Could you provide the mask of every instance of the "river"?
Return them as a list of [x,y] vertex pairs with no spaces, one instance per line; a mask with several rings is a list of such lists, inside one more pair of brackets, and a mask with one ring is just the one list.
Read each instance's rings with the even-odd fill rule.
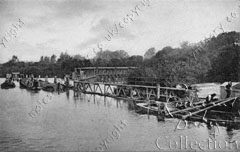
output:
[[[0,88],[0,151],[94,151],[98,150],[111,151],[152,151],[173,150],[180,151],[193,150],[201,151],[201,149],[206,151],[211,150],[222,150],[227,151],[227,147],[224,150],[224,146],[214,146],[214,141],[207,141],[213,138],[212,131],[215,128],[217,144],[227,142],[240,142],[240,134],[239,130],[227,129],[224,127],[215,127],[208,129],[205,124],[192,125],[187,127],[183,121],[176,129],[179,119],[166,119],[165,122],[158,122],[155,116],[141,115],[135,112],[134,107],[127,101],[113,99],[113,98],[82,94],[78,97],[74,97],[74,92],[72,91],[61,93],[49,93],[44,91],[32,92],[25,89],[20,89],[18,82],[15,82],[17,88],[5,90]],[[40,107],[38,113],[33,116],[29,114],[36,106]],[[237,147],[232,146],[228,150],[237,151]],[[5,79],[0,79],[1,84]],[[41,102],[44,98],[46,102]]]

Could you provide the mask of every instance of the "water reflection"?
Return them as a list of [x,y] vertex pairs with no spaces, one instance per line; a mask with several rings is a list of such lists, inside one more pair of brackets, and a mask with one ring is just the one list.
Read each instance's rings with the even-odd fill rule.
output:
[[208,122],[206,123],[207,125],[208,132],[210,139],[216,139],[216,137],[220,134],[219,127],[216,123],[212,122]]
[[[110,151],[127,151],[131,150],[138,151],[160,151],[155,145],[155,141],[159,136],[163,137],[159,140],[160,144],[165,142],[165,137],[168,136],[170,141],[181,135],[188,136],[189,140],[193,140],[197,139],[202,140],[207,138],[214,133],[216,138],[217,129],[215,125],[219,125],[226,130],[220,129],[220,133],[230,142],[236,140],[240,133],[234,131],[240,129],[240,126],[233,123],[224,126],[223,123],[216,124],[212,123],[212,126],[186,129],[174,133],[174,129],[177,124],[176,119],[169,119],[164,122],[158,122],[155,116],[148,115],[141,115],[135,112],[135,104],[132,100],[125,101],[97,95],[85,94],[79,92],[75,92],[71,90],[65,93],[50,93],[53,97],[53,101],[46,105],[39,116],[31,119],[28,114],[36,104],[37,100],[44,98],[49,93],[42,91],[34,92],[17,88],[10,90],[0,90],[0,126],[0,151],[10,151],[14,150],[25,151],[32,151],[36,150],[45,151],[75,151],[78,149],[82,151],[94,151],[96,146],[112,131],[112,127],[121,120],[125,120],[128,122],[126,127],[121,134],[119,139],[111,145]],[[215,126],[215,132],[212,127]]]
[[[223,145],[231,150],[236,149],[238,145],[237,143],[240,142],[237,140],[239,140],[236,133],[235,134],[234,130],[239,130],[240,128],[240,124],[239,122],[227,121],[222,120],[221,122],[211,121],[209,121],[205,124],[207,124],[208,133],[209,137],[213,141],[217,140],[219,135],[220,136],[225,135],[225,137],[223,137],[221,141],[217,141],[219,142],[218,145],[220,147],[222,146],[223,148]],[[223,127],[223,130],[221,131],[220,132],[220,127]],[[224,134],[224,130],[226,133]],[[218,121],[220,121],[219,118]]]
[[69,90],[68,89],[67,91],[66,89],[66,96],[68,100],[70,95]]
[[129,100],[128,103],[128,110],[135,110],[135,106],[136,106],[134,102],[132,101],[134,100]]
[[[231,126],[227,126],[226,128],[227,136],[227,140],[230,141],[232,140],[234,135],[233,131],[233,127]],[[239,124],[239,126],[240,126],[240,125]]]

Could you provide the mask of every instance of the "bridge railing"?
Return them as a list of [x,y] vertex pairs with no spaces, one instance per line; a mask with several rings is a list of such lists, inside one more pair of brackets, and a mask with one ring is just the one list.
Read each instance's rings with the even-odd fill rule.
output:
[[75,88],[79,91],[84,93],[97,94],[105,96],[120,97],[122,97],[128,99],[129,97],[135,100],[135,99],[139,99],[147,101],[152,100],[163,100],[168,102],[172,100],[175,101],[185,102],[186,101],[193,102],[198,101],[196,90],[192,90],[183,88],[163,87],[162,87],[158,84],[155,86],[133,85],[125,84],[101,83],[97,82],[82,81],[79,81],[74,84]]
[[[126,78],[128,74],[131,70],[138,68],[136,67],[84,67],[80,68],[75,68],[75,73],[77,81],[78,80],[90,79],[94,79],[95,77],[95,81],[99,80],[99,78],[101,78],[105,79],[105,80],[109,78],[113,78],[114,80],[114,77],[118,78],[122,78],[122,77]],[[116,80],[115,81],[116,83]]]

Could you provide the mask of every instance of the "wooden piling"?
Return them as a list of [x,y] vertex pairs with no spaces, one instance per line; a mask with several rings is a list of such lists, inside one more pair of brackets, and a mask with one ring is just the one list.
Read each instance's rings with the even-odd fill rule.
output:
[[106,95],[106,84],[104,84],[104,95]]
[[157,84],[157,100],[160,99],[160,84]]
[[133,99],[133,90],[131,86],[130,89],[130,98]]

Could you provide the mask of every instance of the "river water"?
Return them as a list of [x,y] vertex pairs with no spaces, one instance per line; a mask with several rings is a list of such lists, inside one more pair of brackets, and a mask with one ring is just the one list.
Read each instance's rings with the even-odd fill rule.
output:
[[[235,143],[240,142],[240,134],[239,130],[227,129],[224,127],[213,127],[209,130],[205,124],[192,125],[187,127],[183,122],[176,128],[179,120],[175,119],[166,119],[165,122],[158,122],[155,116],[141,115],[135,112],[134,107],[128,101],[118,100],[112,98],[82,94],[78,97],[74,97],[74,92],[72,91],[61,93],[49,93],[44,91],[34,92],[19,88],[19,84],[15,82],[17,86],[13,89],[5,90],[0,88],[0,151],[92,151],[100,150],[109,151],[163,151],[163,149],[170,151],[189,151],[214,150],[218,151],[222,149],[225,151],[229,150],[238,151],[236,145],[231,147],[224,147],[224,142]],[[40,107],[39,113],[32,116],[29,114],[36,106]],[[215,146],[214,147],[213,129],[216,136]],[[0,79],[1,84],[5,79]],[[41,102],[44,98],[46,102]],[[222,145],[219,148],[218,144]]]

